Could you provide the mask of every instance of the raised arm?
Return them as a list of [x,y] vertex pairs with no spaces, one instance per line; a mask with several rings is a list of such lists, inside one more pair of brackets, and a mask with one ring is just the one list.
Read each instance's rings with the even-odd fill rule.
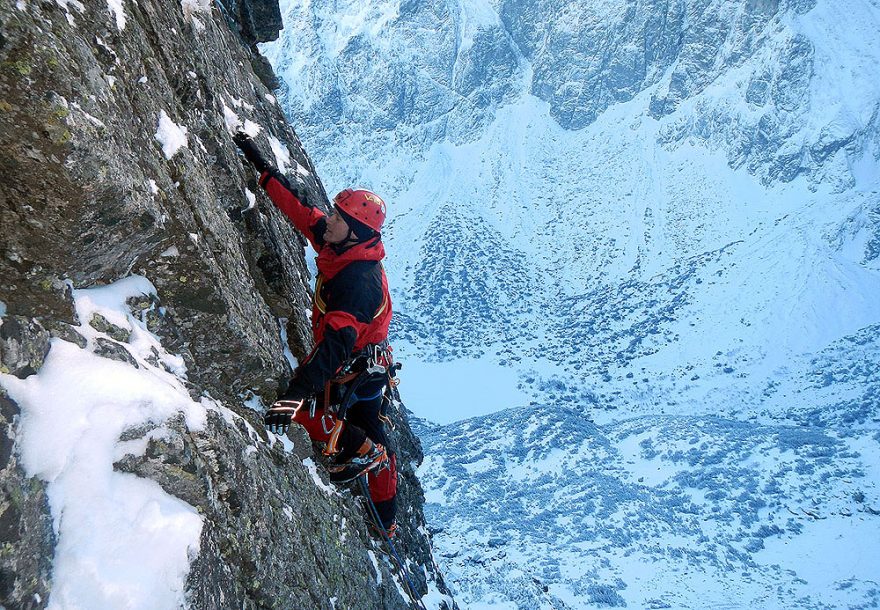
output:
[[238,133],[233,137],[234,142],[242,151],[245,157],[261,175],[259,182],[275,205],[309,241],[313,248],[318,249],[324,244],[323,236],[326,228],[326,220],[324,212],[309,203],[305,191],[296,187],[292,187],[284,175],[268,163],[262,155],[253,140],[243,133]]

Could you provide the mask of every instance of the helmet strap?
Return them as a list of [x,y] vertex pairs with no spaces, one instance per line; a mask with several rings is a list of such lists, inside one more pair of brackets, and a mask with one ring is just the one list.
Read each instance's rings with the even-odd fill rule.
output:
[[344,240],[336,244],[331,244],[331,246],[337,254],[341,254],[353,247],[361,243],[352,229],[349,226],[348,232]]

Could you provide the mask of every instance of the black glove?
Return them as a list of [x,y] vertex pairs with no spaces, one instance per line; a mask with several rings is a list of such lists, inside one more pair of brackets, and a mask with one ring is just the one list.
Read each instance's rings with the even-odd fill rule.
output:
[[233,141],[236,145],[243,153],[245,157],[254,167],[261,174],[270,167],[268,163],[262,155],[254,142],[248,135],[243,132],[237,132],[233,137]]
[[264,424],[269,432],[279,435],[285,435],[292,422],[292,419],[303,403],[303,398],[296,400],[282,400],[276,401],[266,413],[264,417]]

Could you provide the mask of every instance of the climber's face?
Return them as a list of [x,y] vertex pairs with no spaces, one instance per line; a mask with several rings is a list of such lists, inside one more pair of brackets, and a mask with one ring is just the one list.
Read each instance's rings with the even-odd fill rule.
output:
[[325,241],[330,244],[341,244],[349,238],[350,229],[348,225],[341,215],[334,209],[331,214],[327,217],[327,228],[324,237]]

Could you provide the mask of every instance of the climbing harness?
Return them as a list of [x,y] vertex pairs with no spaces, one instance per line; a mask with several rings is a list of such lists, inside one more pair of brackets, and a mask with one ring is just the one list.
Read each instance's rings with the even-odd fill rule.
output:
[[426,610],[425,605],[421,602],[421,597],[417,595],[415,587],[405,566],[399,555],[393,542],[383,526],[377,509],[370,496],[367,478],[368,474],[363,474],[359,479],[363,495],[366,499],[369,514],[372,524],[379,532],[390,550],[393,561],[397,568],[398,574],[402,576],[407,587],[407,592],[414,607],[422,610]]
[[[323,452],[327,456],[333,456],[339,453],[338,440],[343,428],[348,410],[352,404],[372,397],[362,397],[357,394],[358,388],[366,382],[381,375],[387,375],[390,381],[402,365],[394,363],[390,345],[386,340],[378,344],[369,345],[341,366],[337,375],[327,382],[324,389],[324,412],[321,423],[325,433],[330,435]],[[331,412],[331,398],[334,392],[334,386],[345,387],[342,399],[335,411],[335,423],[333,417],[327,417]],[[387,414],[380,412],[380,419],[388,421]],[[329,430],[325,418],[334,423]]]

